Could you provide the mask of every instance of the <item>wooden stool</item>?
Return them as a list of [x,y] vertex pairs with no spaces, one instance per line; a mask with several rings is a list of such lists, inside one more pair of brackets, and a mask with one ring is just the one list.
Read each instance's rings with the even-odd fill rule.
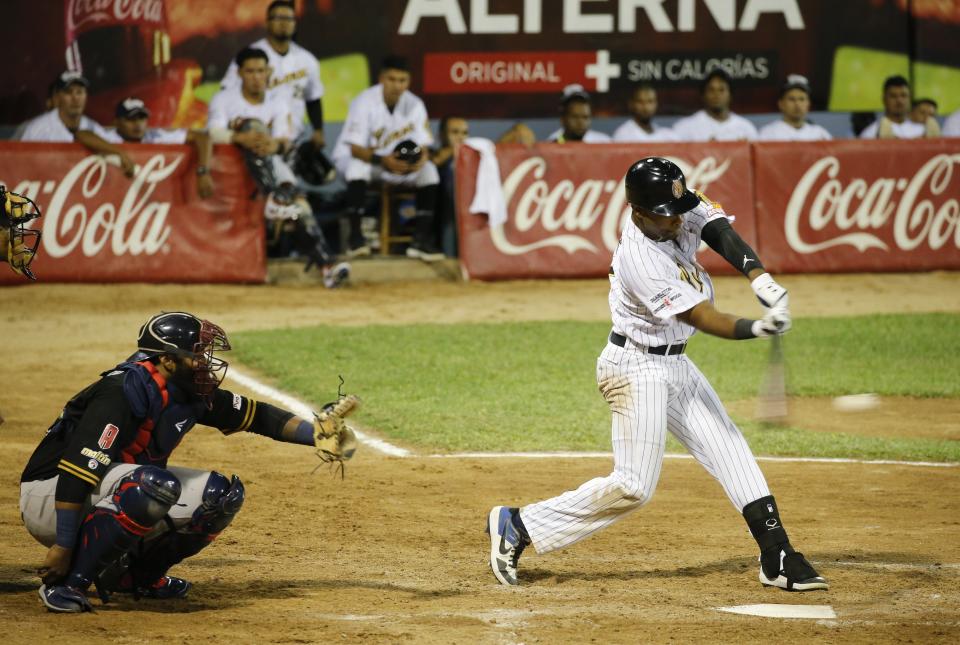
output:
[[405,187],[394,186],[384,183],[381,188],[380,256],[390,255],[390,243],[410,243],[413,239],[411,235],[398,235],[390,233],[394,223],[393,202],[398,199],[415,199],[415,192]]

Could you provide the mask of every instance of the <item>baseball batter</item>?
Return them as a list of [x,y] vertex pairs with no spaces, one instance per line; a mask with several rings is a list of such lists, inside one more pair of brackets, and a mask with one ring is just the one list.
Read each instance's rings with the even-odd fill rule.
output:
[[[501,584],[518,585],[517,564],[523,549],[530,543],[541,554],[571,545],[622,518],[651,500],[659,478],[667,431],[671,432],[709,473],[717,479],[735,508],[741,512],[760,549],[760,582],[796,592],[828,588],[828,584],[790,544],[775,501],[745,439],[727,414],[708,380],[684,354],[688,339],[698,330],[724,338],[739,340],[785,333],[791,325],[787,292],[765,271],[753,250],[734,232],[721,206],[687,190],[681,169],[668,160],[654,157],[635,162],[626,175],[626,197],[633,210],[611,264],[609,301],[614,327],[597,362],[597,383],[612,412],[613,472],[554,498],[517,508],[497,506],[489,512],[490,566]],[[713,282],[694,257],[701,238],[752,281],[753,291],[768,310],[762,320],[750,320],[722,313],[713,307]]]
[[20,509],[27,531],[49,550],[38,573],[44,582],[39,591],[40,600],[52,612],[77,613],[93,609],[84,592],[94,583],[103,602],[116,592],[157,599],[184,598],[191,583],[166,574],[170,568],[209,545],[231,522],[245,500],[244,485],[236,475],[230,478],[214,471],[167,466],[170,455],[196,423],[217,428],[226,434],[247,430],[279,441],[314,446],[324,461],[341,461],[352,456],[356,438],[341,420],[355,408],[356,397],[345,397],[308,423],[292,413],[218,388],[228,365],[214,354],[231,348],[222,328],[184,312],[167,312],[151,317],[140,329],[137,352],[73,397],[65,406],[32,455],[21,476]]
[[[321,100],[325,91],[320,78],[319,63],[314,55],[293,41],[296,30],[296,15],[293,2],[288,0],[275,0],[268,5],[266,25],[267,36],[253,43],[249,47],[263,51],[269,59],[270,79],[267,91],[269,100],[278,100],[285,104],[291,116],[291,139],[298,139],[304,131],[305,115],[309,118],[319,145],[323,146],[323,121]],[[241,82],[236,61],[232,61],[221,83],[221,89],[239,89]]]

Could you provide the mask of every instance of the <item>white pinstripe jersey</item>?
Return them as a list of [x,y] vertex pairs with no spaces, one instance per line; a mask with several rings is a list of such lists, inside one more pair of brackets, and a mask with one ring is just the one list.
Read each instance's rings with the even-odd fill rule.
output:
[[684,215],[684,223],[676,241],[656,242],[646,237],[631,220],[626,221],[619,245],[614,253],[611,267],[609,300],[613,329],[636,345],[650,347],[684,342],[696,332],[695,328],[680,321],[676,316],[705,300],[713,301],[714,294],[712,282],[708,274],[696,261],[696,253],[701,241],[701,230],[707,222],[726,215],[719,205],[702,198],[699,205]]

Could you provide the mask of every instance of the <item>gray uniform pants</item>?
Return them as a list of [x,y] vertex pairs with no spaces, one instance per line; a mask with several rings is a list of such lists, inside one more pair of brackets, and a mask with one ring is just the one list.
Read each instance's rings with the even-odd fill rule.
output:
[[[58,477],[21,483],[20,508],[22,519],[29,533],[39,542],[48,547],[55,543],[56,531],[55,496]],[[195,510],[201,505],[203,493],[210,471],[168,466],[167,470],[177,477],[181,484],[181,495],[176,504],[169,510],[168,515],[177,530],[188,524]],[[141,466],[123,463],[110,466],[99,485],[90,492],[83,511],[84,516],[94,507],[117,510],[111,499],[119,480]],[[161,522],[144,538],[147,542],[165,533],[169,528],[165,522]]]

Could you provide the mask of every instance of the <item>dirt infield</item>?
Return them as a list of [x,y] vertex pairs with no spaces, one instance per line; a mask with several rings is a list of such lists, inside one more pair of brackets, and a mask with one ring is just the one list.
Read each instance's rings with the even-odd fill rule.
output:
[[[300,287],[96,286],[43,285],[0,290],[0,336],[6,349],[0,369],[0,446],[0,626],[7,642],[254,642],[569,643],[818,641],[829,642],[957,641],[960,637],[960,540],[960,467],[762,462],[793,539],[832,582],[831,591],[799,595],[764,589],[758,584],[753,540],[716,483],[691,460],[668,459],[655,500],[643,510],[596,537],[550,556],[523,555],[520,589],[499,588],[486,568],[485,514],[494,503],[520,504],[553,495],[609,471],[609,459],[513,459],[389,458],[363,448],[342,482],[318,471],[309,451],[251,435],[226,438],[198,427],[175,453],[175,464],[239,473],[247,484],[248,498],[242,513],[212,546],[174,571],[196,583],[187,600],[162,603],[122,599],[86,616],[48,616],[37,599],[35,570],[44,553],[21,526],[17,509],[19,472],[46,427],[69,396],[127,353],[138,325],[158,309],[191,309],[233,330],[304,325],[559,319],[606,320],[606,287],[602,281],[477,284],[428,283],[369,286],[334,293]],[[915,311],[960,311],[960,274],[785,277],[796,316]],[[828,411],[821,401],[799,401],[804,416],[821,411],[815,429],[836,430],[857,424],[885,436],[917,436],[917,426],[933,428],[927,436],[957,440],[957,401],[891,400],[853,424]],[[831,605],[835,620],[776,619],[720,613],[717,607],[762,603]],[[756,305],[741,279],[719,279],[720,308],[746,312]]]

